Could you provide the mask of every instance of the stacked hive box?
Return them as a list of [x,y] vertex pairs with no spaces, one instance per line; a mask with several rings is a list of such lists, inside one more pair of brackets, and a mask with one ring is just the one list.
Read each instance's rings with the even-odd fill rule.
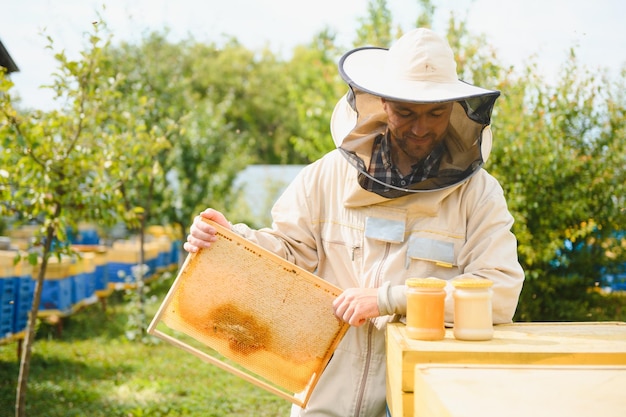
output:
[[182,245],[181,240],[177,238],[175,229],[171,226],[162,226],[152,225],[147,230],[147,235],[157,241],[160,248],[159,252],[158,269],[164,269],[175,268],[179,266],[180,250]]
[[181,241],[177,240],[172,240],[171,249],[171,260],[172,266],[177,267],[178,267],[181,262],[181,249],[182,245]]
[[31,266],[22,260],[16,262],[17,251],[3,251],[0,251],[0,340],[22,336],[27,324],[29,312],[32,306],[34,286],[34,282],[31,278]]
[[83,263],[84,268],[85,286],[85,297],[84,302],[89,304],[89,300],[93,299],[95,294],[96,284],[96,268],[95,259],[96,255],[92,252],[84,252],[81,256]]
[[159,251],[160,251],[158,242],[149,242],[144,244],[144,251],[145,261],[148,266],[148,270],[146,274],[144,274],[144,280],[148,280],[152,279],[157,271],[158,263]]
[[166,226],[165,228],[167,236],[170,238],[170,265],[173,267],[179,267],[180,255],[182,244],[179,234],[176,233],[176,229],[171,226]]
[[104,298],[111,294],[111,290],[108,286],[108,279],[107,256],[107,249],[103,246],[99,246],[97,250],[94,252],[95,256],[94,258],[95,272],[94,271],[95,277],[95,286],[94,291],[95,295],[99,298]]
[[69,269],[69,276],[71,284],[71,305],[74,309],[78,307],[86,297],[86,286],[85,265],[80,259],[76,258],[70,262]]
[[72,305],[73,309],[77,309],[81,307],[93,303],[98,299],[95,297],[96,285],[96,254],[90,251],[82,251],[78,257],[74,258],[70,266],[70,274],[72,281]]
[[20,250],[27,250],[32,244],[35,235],[39,228],[39,226],[35,225],[24,225],[17,229],[11,230],[7,233],[10,239],[11,245]]
[[70,234],[70,237],[73,244],[79,245],[92,246],[96,246],[100,244],[100,237],[97,226],[87,223],[79,223],[77,234]]
[[[112,247],[101,245],[97,229],[89,225],[82,225],[71,249],[80,253],[75,257],[62,257],[60,261],[55,255],[49,259],[44,278],[39,309],[39,317],[58,316],[62,317],[70,314],[80,307],[98,300],[102,301],[111,294],[113,290],[136,285],[135,277],[140,263],[140,247],[137,239],[116,242]],[[10,340],[23,333],[27,326],[29,314],[32,308],[35,285],[41,266],[32,267],[24,258],[19,262],[14,262],[19,250],[29,250],[39,226],[24,226],[9,232],[10,238],[6,239],[7,246],[0,247],[0,341]],[[174,232],[171,227],[157,226],[149,229],[144,246],[144,258],[143,280],[147,281],[157,277],[156,273],[178,265],[180,246],[180,241],[173,238]]]
[[100,299],[108,297],[112,291],[108,286],[107,247],[102,245],[72,245],[73,250],[79,252],[80,256],[83,260],[85,267],[85,271],[87,278],[86,286],[87,292],[87,300],[91,300],[94,295]]
[[13,334],[14,312],[15,289],[13,272],[11,267],[6,266],[0,266],[0,339],[8,338]]
[[[73,286],[70,268],[72,264],[72,260],[67,257],[63,257],[59,260],[58,258],[51,257],[48,262],[45,272],[40,303],[40,314],[45,315],[58,315],[63,316],[71,313],[73,297]],[[33,279],[37,279],[40,273],[41,263],[33,269]]]
[[150,226],[147,230],[147,237],[154,241],[158,247],[158,253],[156,263],[156,267],[157,271],[162,271],[168,268],[171,263],[171,243],[170,239],[167,235],[166,228],[162,226],[158,226]]
[[35,283],[32,279],[32,267],[26,262],[23,260],[15,265],[14,270],[15,293],[14,314],[14,323],[13,330],[14,334],[19,335],[23,333],[27,326],[29,313],[32,308]]
[[157,262],[159,251],[159,245],[155,242],[150,242],[144,243],[144,257],[142,265],[141,259],[140,246],[139,242],[133,241],[117,241],[107,252],[107,269],[109,283],[109,287],[116,289],[134,287],[141,276],[143,281],[146,281],[153,277],[157,268]]
[[162,236],[156,239],[156,244],[157,242],[159,248],[157,264],[157,271],[163,271],[167,269],[172,265],[172,259],[171,242],[168,236]]

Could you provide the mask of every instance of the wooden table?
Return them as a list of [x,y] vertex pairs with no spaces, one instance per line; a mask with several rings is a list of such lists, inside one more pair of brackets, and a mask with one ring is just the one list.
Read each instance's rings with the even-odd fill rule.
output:
[[[407,338],[404,324],[396,323],[387,326],[387,400],[392,417],[414,416],[414,389],[416,378],[416,365],[455,365],[459,366],[474,365],[499,366],[500,372],[511,375],[511,371],[502,371],[507,367],[534,365],[537,369],[548,367],[550,371],[558,371],[557,367],[586,367],[589,372],[603,368],[610,367],[622,379],[625,371],[622,367],[626,366],[626,322],[590,322],[586,323],[520,323],[495,326],[494,337],[491,341],[461,341],[454,339],[451,328],[447,330],[445,339],[438,341],[418,341]],[[557,374],[565,382],[571,373],[562,372]],[[469,378],[469,374],[464,370],[457,370],[465,373]]]

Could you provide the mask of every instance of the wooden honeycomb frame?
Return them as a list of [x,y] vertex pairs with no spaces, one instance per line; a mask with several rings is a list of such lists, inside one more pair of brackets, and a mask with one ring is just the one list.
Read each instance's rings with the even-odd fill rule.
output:
[[[332,302],[342,291],[338,288],[213,222],[208,221],[217,229],[218,240],[207,249],[188,255],[173,284],[148,328],[148,332],[202,359],[302,407],[306,405],[313,389],[336,347],[349,327],[333,315]],[[193,347],[182,335],[189,336],[200,344]]]

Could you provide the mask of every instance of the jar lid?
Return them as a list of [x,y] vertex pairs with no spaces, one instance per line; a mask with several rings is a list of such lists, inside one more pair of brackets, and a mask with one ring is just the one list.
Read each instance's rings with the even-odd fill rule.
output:
[[444,280],[432,277],[427,278],[410,278],[405,281],[405,284],[410,287],[436,288],[444,288],[447,282]]
[[494,283],[490,280],[481,278],[458,278],[460,279],[455,279],[451,281],[452,285],[456,288],[487,288],[491,287]]

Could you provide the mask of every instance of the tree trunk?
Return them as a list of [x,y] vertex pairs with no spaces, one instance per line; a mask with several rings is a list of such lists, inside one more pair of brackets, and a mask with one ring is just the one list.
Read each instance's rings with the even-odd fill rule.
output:
[[25,337],[23,345],[17,386],[15,412],[15,417],[26,417],[26,399],[28,379],[32,352],[32,347],[35,337],[36,325],[46,269],[53,239],[55,235],[55,228],[52,226],[48,226],[45,241],[42,261],[37,278],[34,291],[33,302],[29,315]]
[[143,338],[146,332],[146,327],[144,322],[145,314],[144,289],[146,270],[143,268],[147,266],[145,255],[145,221],[146,217],[143,213],[141,216],[140,231],[140,247],[139,266],[140,264],[139,272],[136,283],[137,287],[136,288],[140,312],[140,323],[138,323],[141,332],[140,337]]

